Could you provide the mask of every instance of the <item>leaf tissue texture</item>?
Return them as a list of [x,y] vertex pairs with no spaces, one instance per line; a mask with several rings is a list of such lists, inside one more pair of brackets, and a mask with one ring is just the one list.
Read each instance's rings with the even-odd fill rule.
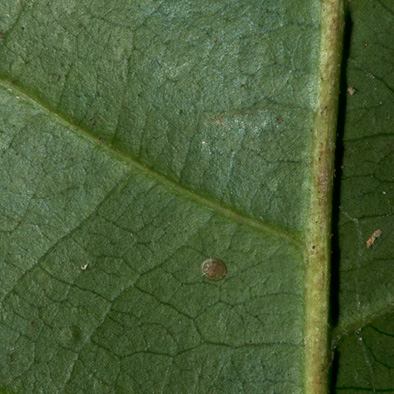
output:
[[79,1],[56,2],[38,1],[3,6],[2,38],[0,73],[58,113],[158,172],[177,182],[258,219],[282,225],[290,230],[300,231],[304,228],[308,169],[311,142],[308,127],[312,119],[319,37],[319,12],[307,0],[295,6],[287,1],[275,1],[228,4],[224,1],[183,1],[171,2],[103,1],[95,0],[90,6],[81,5]]
[[[344,139],[344,154],[342,166],[340,220],[339,226],[342,254],[340,300],[340,325],[348,324],[352,321],[366,317],[394,302],[394,278],[392,271],[394,240],[393,216],[394,212],[394,129],[392,119],[394,111],[394,73],[392,69],[393,49],[386,47],[384,38],[391,30],[394,22],[392,2],[367,1],[365,6],[357,3],[352,7],[353,33],[346,76],[348,85],[358,90],[353,96],[348,95]],[[367,241],[377,229],[382,232],[371,247],[366,246]]]
[[[352,30],[346,73],[347,88],[354,88],[355,93],[347,95],[346,116],[343,140],[344,149],[341,172],[339,222],[340,265],[339,276],[339,322],[333,334],[334,345],[338,345],[338,375],[336,391],[342,393],[394,392],[394,278],[393,274],[394,250],[394,229],[393,224],[394,204],[394,128],[392,119],[394,111],[394,95],[393,48],[390,44],[394,22],[394,4],[389,0],[352,2],[350,11]],[[366,242],[378,229],[382,232],[368,249]]]
[[[0,293],[0,388],[14,393],[240,393],[303,393],[306,261],[304,242],[308,225],[314,120],[317,104],[321,9],[320,1],[261,1],[239,2],[215,1],[32,1],[1,1],[0,6]],[[228,273],[221,281],[211,281],[202,275],[201,264],[210,257],[222,260]]]

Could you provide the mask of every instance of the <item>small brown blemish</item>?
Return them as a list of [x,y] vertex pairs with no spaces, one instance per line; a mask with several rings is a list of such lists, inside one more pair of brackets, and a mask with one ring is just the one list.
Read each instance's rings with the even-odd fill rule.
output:
[[347,88],[348,93],[351,95],[351,96],[357,93],[357,90],[354,88],[350,86]]
[[216,125],[221,126],[222,124],[223,113],[220,113],[218,114],[214,117],[210,118],[210,120],[215,121]]
[[241,88],[245,88],[245,84],[241,84]]
[[105,142],[103,138],[101,137],[99,137],[98,140],[99,142],[104,143]]
[[57,76],[57,81],[61,80],[60,79],[60,75]]
[[226,266],[221,260],[215,259],[208,259],[203,262],[203,263],[201,267],[203,273],[206,278],[214,281],[218,281],[222,279],[226,276],[227,272],[227,270]]
[[378,229],[372,235],[366,242],[367,249],[368,248],[370,248],[375,243],[376,239],[380,237],[382,233],[382,230]]
[[33,329],[35,328],[35,323],[33,320],[30,325],[30,328]]
[[283,121],[283,119],[279,118],[277,118],[276,122],[277,120],[277,124],[281,124]]

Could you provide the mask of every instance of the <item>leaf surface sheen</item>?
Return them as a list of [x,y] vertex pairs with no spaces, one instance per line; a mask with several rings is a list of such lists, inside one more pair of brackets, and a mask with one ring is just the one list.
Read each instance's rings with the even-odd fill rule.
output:
[[[300,239],[304,236],[312,136],[305,125],[312,124],[319,37],[318,9],[270,3],[230,6],[224,2],[175,3],[95,2],[89,7],[78,2],[57,3],[38,1],[16,7],[3,22],[0,71],[3,76],[1,93],[3,158],[6,181],[2,197],[5,214],[2,236],[2,344],[2,385],[14,391],[77,392],[254,392],[302,392],[304,304],[304,266]],[[201,263],[211,256],[223,260],[229,272],[223,281],[211,282],[202,276]]]

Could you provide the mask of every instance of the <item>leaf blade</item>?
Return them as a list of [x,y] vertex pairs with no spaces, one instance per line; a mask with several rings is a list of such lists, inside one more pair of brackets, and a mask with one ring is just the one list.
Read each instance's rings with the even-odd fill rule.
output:
[[392,4],[384,1],[368,2],[362,4],[357,2],[350,6],[350,22],[352,26],[348,64],[346,71],[347,94],[343,142],[344,150],[341,166],[339,229],[340,265],[339,270],[339,309],[338,326],[332,331],[332,347],[337,350],[337,372],[336,389],[341,392],[392,391],[393,375],[389,360],[393,357],[390,335],[392,324],[394,288],[392,278],[392,231],[391,220],[393,208],[392,203],[392,123],[390,117],[393,110],[392,71],[392,50],[387,44],[393,20]]

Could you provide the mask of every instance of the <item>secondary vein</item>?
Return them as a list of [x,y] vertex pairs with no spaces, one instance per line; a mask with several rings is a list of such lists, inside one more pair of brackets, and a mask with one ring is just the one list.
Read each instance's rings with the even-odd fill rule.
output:
[[61,114],[55,112],[48,106],[44,103],[28,94],[19,87],[0,77],[0,85],[3,89],[13,93],[14,96],[24,99],[34,106],[38,108],[49,116],[54,118],[77,135],[83,137],[102,149],[107,154],[116,158],[117,160],[125,162],[136,172],[141,173],[154,180],[181,197],[187,199],[191,200],[221,215],[248,227],[256,231],[264,232],[272,235],[273,237],[285,240],[296,247],[303,252],[304,250],[304,243],[298,234],[286,230],[279,226],[250,217],[230,207],[223,205],[218,201],[205,196],[178,183],[142,163],[128,153],[118,148],[104,142],[100,140],[83,127],[74,124]]
[[370,324],[375,320],[386,315],[391,315],[394,311],[394,303],[389,303],[391,304],[381,306],[380,308],[371,310],[354,320],[344,325],[340,325],[333,330],[331,334],[331,348],[335,348],[343,338],[351,334],[352,334]]

